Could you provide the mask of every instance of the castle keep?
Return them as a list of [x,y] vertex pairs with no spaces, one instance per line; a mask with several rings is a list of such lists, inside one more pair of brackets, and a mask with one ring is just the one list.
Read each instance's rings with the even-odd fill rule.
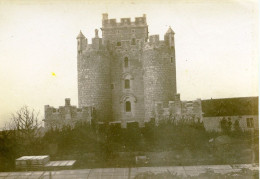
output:
[[249,130],[254,127],[258,127],[258,97],[248,98],[235,98],[202,100],[198,99],[193,101],[180,101],[180,94],[177,94],[176,77],[176,64],[175,53],[174,32],[170,27],[164,35],[164,40],[160,40],[158,35],[148,35],[148,26],[146,20],[146,16],[138,17],[133,21],[129,18],[121,18],[119,23],[114,19],[109,19],[107,14],[103,14],[102,25],[102,38],[100,37],[97,28],[95,31],[95,36],[90,44],[81,31],[77,37],[78,98],[78,107],[70,105],[70,99],[65,99],[65,106],[60,106],[58,109],[45,104],[45,117],[44,122],[46,128],[61,128],[65,125],[73,126],[78,122],[87,122],[96,121],[100,123],[119,124],[123,127],[127,127],[131,122],[137,122],[140,127],[152,119],[156,122],[164,119],[191,121],[203,121],[206,130],[213,130],[220,131],[219,121],[223,119],[227,119],[231,122],[239,121],[243,130]]
[[155,103],[160,102],[164,107],[168,107],[169,101],[179,100],[179,95],[176,94],[176,66],[174,38],[174,32],[170,27],[164,36],[164,40],[159,40],[159,35],[148,36],[148,26],[146,20],[146,14],[141,17],[136,17],[134,22],[129,18],[121,18],[119,23],[114,19],[109,19],[107,14],[103,14],[102,25],[102,37],[100,39],[97,28],[95,31],[95,36],[92,40],[92,44],[88,44],[88,38],[87,40],[81,31],[77,37],[77,54],[78,76],[78,95],[79,107],[88,106],[93,106],[97,112],[97,118],[99,121],[120,122],[123,128],[128,122],[137,121],[141,127],[147,121],[154,117]]

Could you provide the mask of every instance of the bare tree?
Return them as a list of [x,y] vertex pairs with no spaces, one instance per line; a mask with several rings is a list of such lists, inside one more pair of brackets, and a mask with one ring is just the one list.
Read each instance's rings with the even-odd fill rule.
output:
[[39,117],[39,112],[37,112],[33,109],[29,109],[29,107],[28,106],[24,106],[21,108],[16,112],[12,114],[12,117],[9,126],[9,130],[15,131],[15,132],[18,137],[22,137],[27,139],[30,143],[38,134],[40,125],[38,117]]

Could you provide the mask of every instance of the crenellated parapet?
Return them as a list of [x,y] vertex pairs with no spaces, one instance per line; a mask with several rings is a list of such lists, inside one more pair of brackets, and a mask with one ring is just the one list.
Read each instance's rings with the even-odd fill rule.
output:
[[146,17],[146,16],[144,13],[142,17],[136,17],[134,21],[131,21],[131,18],[121,18],[119,22],[115,19],[108,19],[108,14],[103,14],[102,24],[102,28],[108,28],[123,27],[121,28],[128,26],[147,26]]
[[95,36],[96,37],[92,38],[92,43],[88,44],[88,39],[84,36],[82,32],[80,31],[79,35],[77,37],[78,44],[77,45],[78,52],[78,56],[81,56],[82,54],[87,52],[88,51],[103,51],[107,50],[106,46],[103,44],[102,40],[103,39],[99,37],[98,33],[98,29],[95,29]]
[[146,14],[141,17],[136,17],[134,21],[133,20],[132,22],[130,18],[121,18],[119,22],[118,23],[116,19],[108,19],[108,14],[103,14],[102,25],[102,36],[103,44],[104,44],[110,48],[108,49],[116,49],[117,51],[121,49],[128,49],[129,47],[134,48],[138,48],[143,45],[143,43],[147,41],[148,39],[148,26],[146,20]]
[[164,40],[160,40],[160,38],[158,34],[152,35],[151,34],[148,38],[148,41],[144,43],[144,47],[143,50],[146,50],[158,48],[164,48],[168,50],[169,48],[172,51],[176,50],[174,48],[174,34],[175,34],[171,28],[170,27],[164,36]]
[[63,126],[69,126],[73,127],[77,122],[91,122],[93,114],[93,107],[85,107],[77,108],[76,106],[72,106],[70,103],[70,99],[66,97],[65,102],[65,106],[60,106],[59,108],[55,108],[51,106],[47,105],[44,106],[45,113],[44,124],[47,129],[54,128],[60,129]]

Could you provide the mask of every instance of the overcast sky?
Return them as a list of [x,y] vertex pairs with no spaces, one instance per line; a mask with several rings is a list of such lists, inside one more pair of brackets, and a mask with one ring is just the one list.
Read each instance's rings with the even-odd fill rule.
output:
[[[0,105],[0,128],[10,118],[10,114],[25,105],[40,111],[40,118],[43,119],[44,111],[44,105],[48,104],[55,107],[64,105],[64,98],[71,98],[72,105],[77,105],[77,78],[76,37],[80,30],[90,40],[94,35],[94,28],[101,28],[102,13],[108,13],[110,18],[118,19],[125,17],[135,18],[146,14],[149,28],[149,35],[159,34],[161,40],[170,25],[175,32],[176,57],[177,73],[177,90],[181,95],[182,100],[237,97],[258,96],[258,45],[259,39],[258,34],[259,20],[258,1],[246,0],[237,1],[227,0],[175,1],[171,2],[162,0],[155,1],[98,1],[98,3],[94,1],[15,1],[11,2],[0,0]],[[56,73],[56,77],[52,76],[52,72]]]

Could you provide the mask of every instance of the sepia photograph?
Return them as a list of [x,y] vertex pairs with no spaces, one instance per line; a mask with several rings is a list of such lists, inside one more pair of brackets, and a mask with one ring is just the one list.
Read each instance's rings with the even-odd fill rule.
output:
[[251,0],[99,0],[35,0],[0,0],[0,170],[0,178],[56,179],[73,178],[96,179],[180,179],[259,178],[259,0]]

